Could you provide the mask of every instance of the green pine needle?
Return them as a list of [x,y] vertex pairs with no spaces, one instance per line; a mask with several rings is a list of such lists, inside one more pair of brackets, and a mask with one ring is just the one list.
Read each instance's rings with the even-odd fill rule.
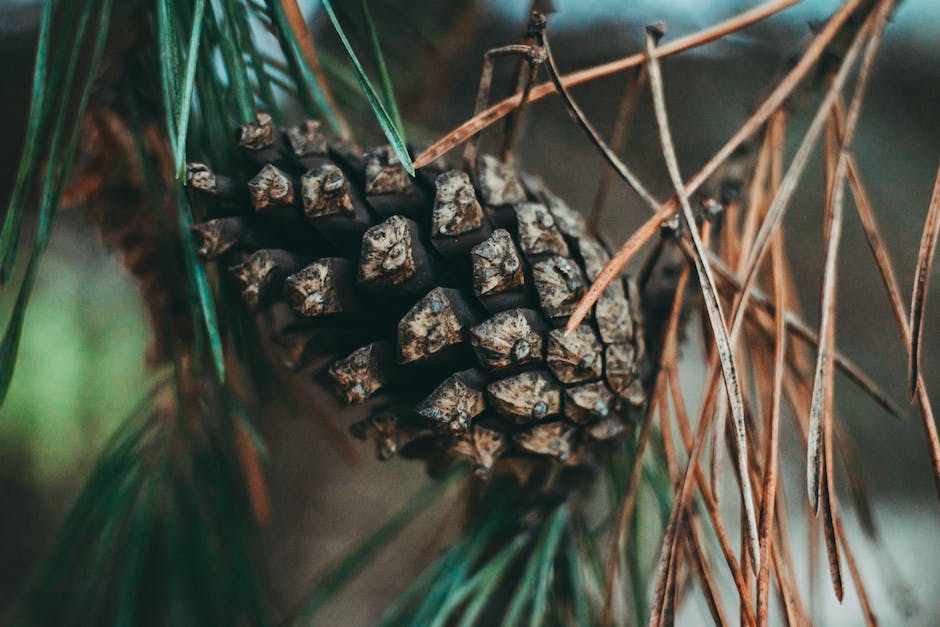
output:
[[219,381],[225,381],[225,365],[222,340],[212,292],[208,282],[204,268],[197,258],[192,234],[193,218],[184,188],[178,186],[179,233],[184,255],[185,265],[190,282],[190,287],[197,297],[202,319],[209,342],[209,346],[216,375]]
[[384,103],[398,132],[403,139],[406,135],[404,127],[399,112],[391,80],[375,27],[368,6],[368,0],[361,0],[361,10],[363,22],[368,35],[376,68],[381,86]]
[[233,0],[222,0],[221,5],[224,18],[221,22],[221,36],[217,41],[223,57],[233,92],[235,104],[242,124],[252,121],[257,107],[249,78],[248,67],[238,45],[239,41],[237,24],[243,14]]
[[[217,627],[240,624],[260,625],[266,622],[267,607],[261,596],[255,552],[258,543],[234,444],[232,420],[202,422],[213,427],[192,431],[189,425],[192,417],[154,409],[170,383],[165,379],[125,421],[102,454],[61,529],[57,542],[38,573],[12,624],[25,626],[62,624],[85,625],[196,624]],[[224,404],[207,410],[226,413]]]
[[310,115],[320,114],[326,121],[332,131],[342,134],[344,129],[335,111],[331,107],[322,86],[304,57],[301,47],[289,25],[279,0],[267,0],[267,13],[272,19],[275,32],[280,44],[283,55],[291,70],[291,77],[296,87],[296,92],[304,107]]
[[39,155],[37,150],[47,114],[46,104],[47,86],[47,66],[50,48],[50,35],[52,27],[52,14],[53,2],[48,0],[44,3],[40,26],[34,72],[30,107],[23,152],[0,236],[0,286],[6,283],[13,271],[23,219],[26,192],[35,172]]
[[332,596],[367,565],[375,554],[394,540],[403,529],[434,502],[450,485],[465,474],[465,468],[461,466],[454,469],[446,478],[429,483],[408,501],[402,509],[388,517],[383,524],[369,535],[322,576],[317,581],[306,595],[306,599],[296,611],[291,623],[299,626],[312,624],[314,617]]
[[362,91],[374,113],[383,131],[399,159],[407,171],[414,177],[415,172],[412,160],[407,149],[407,143],[403,132],[398,129],[395,122],[379,98],[377,92],[366,74],[345,33],[335,13],[330,0],[322,0],[325,9],[355,69],[356,77]]
[[189,39],[189,44],[186,61],[186,66],[182,89],[182,97],[179,107],[176,129],[177,140],[174,155],[174,164],[177,179],[181,179],[185,172],[185,152],[195,80],[195,75],[199,54],[202,26],[204,20],[206,0],[195,0],[193,21]]
[[[24,277],[19,287],[13,310],[0,343],[0,406],[4,401],[10,385],[16,361],[25,313],[38,273],[39,262],[47,246],[52,224],[67,177],[79,143],[80,130],[77,120],[81,119],[88,104],[95,75],[104,50],[113,0],[104,0],[98,11],[98,18],[87,72],[83,77],[74,117],[68,115],[67,109],[74,80],[78,73],[78,61],[85,43],[84,35],[87,24],[94,12],[96,1],[87,0],[79,20],[66,74],[61,106],[55,122],[40,198],[39,215],[37,226]],[[67,128],[67,120],[72,120],[71,128]]]

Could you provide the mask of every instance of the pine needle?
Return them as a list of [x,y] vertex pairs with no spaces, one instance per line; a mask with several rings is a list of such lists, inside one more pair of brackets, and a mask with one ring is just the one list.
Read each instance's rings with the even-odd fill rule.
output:
[[912,399],[916,393],[920,371],[920,356],[922,340],[924,314],[928,285],[937,244],[937,239],[940,234],[940,169],[938,169],[919,249],[912,294],[909,325],[911,337],[911,345],[909,363],[910,392]]
[[386,64],[385,59],[371,15],[368,5],[368,0],[360,0],[362,20],[367,32],[372,51],[373,58],[379,78],[384,104],[390,115],[396,129],[403,139],[405,136],[405,128],[398,109],[395,95],[391,80]]
[[182,93],[177,122],[175,128],[176,143],[174,155],[174,164],[177,179],[181,179],[185,174],[186,146],[195,79],[195,75],[199,54],[202,27],[205,11],[206,0],[195,0],[194,7],[194,15],[189,40],[186,62],[185,74],[183,78]]
[[356,78],[367,101],[398,158],[410,175],[415,176],[415,167],[408,152],[406,140],[402,132],[397,128],[395,123],[388,111],[379,98],[377,92],[366,74],[347,37],[334,11],[330,0],[322,0],[323,6],[347,53],[354,66]]
[[757,624],[761,627],[767,626],[769,606],[770,566],[768,557],[773,539],[772,535],[775,518],[775,506],[777,498],[777,486],[779,459],[779,428],[786,353],[786,326],[784,313],[786,309],[786,299],[783,273],[784,255],[782,234],[778,231],[771,249],[773,273],[774,297],[776,309],[774,343],[773,382],[771,401],[771,409],[766,437],[760,537],[761,561],[757,582]]
[[[662,48],[659,53],[660,57],[672,55],[712,42],[774,15],[800,2],[800,0],[772,0],[764,4],[739,14],[719,24],[678,39]],[[426,149],[415,161],[415,168],[423,168],[518,108],[522,101],[521,94],[515,94],[493,105],[459,126]],[[641,65],[647,61],[645,53],[637,53],[621,59],[561,76],[561,83],[568,88]],[[555,93],[557,87],[551,82],[540,84],[532,88],[529,101],[533,102]]]
[[569,114],[575,122],[585,133],[617,173],[644,202],[655,210],[660,204],[651,194],[642,183],[606,143],[587,118],[563,83],[553,56],[547,33],[543,31],[541,35],[541,42],[546,54],[545,64],[552,82],[562,99]]
[[[886,248],[880,238],[877,224],[859,175],[857,165],[853,159],[849,163],[850,182],[859,215],[875,260],[878,266],[906,349],[911,351],[911,336],[907,318],[902,303],[900,289]],[[917,396],[927,441],[934,477],[935,489],[940,497],[940,443],[929,397],[921,373],[917,381]]]
[[695,265],[725,382],[733,422],[741,485],[742,501],[745,513],[750,555],[755,571],[759,566],[760,555],[757,523],[748,469],[748,449],[744,415],[744,406],[733,351],[715,283],[691,206],[685,191],[671,136],[666,108],[662,76],[655,48],[657,36],[649,27],[647,33],[647,50],[650,81],[660,138],[667,168],[678,196],[684,219],[693,244],[693,260]]
[[27,189],[36,171],[41,133],[47,116],[51,108],[47,108],[46,98],[49,84],[48,62],[52,27],[53,2],[44,2],[39,31],[34,69],[29,113],[23,146],[23,151],[0,234],[0,287],[6,283],[13,272],[24,215]]
[[[779,109],[820,57],[862,0],[848,0],[827,22],[825,27],[816,36],[799,61],[778,84],[757,110],[689,182],[685,187],[686,194],[691,195],[722,165],[745,140],[758,131],[774,112]],[[816,138],[821,130],[837,89],[830,88],[790,168],[779,189],[758,235],[758,241],[749,259],[742,297],[745,305],[755,270],[765,251],[769,234],[775,227],[778,213],[782,213],[800,177]],[[565,329],[573,328],[577,326],[612,279],[619,274],[632,257],[626,245],[633,243],[628,240],[612,257],[579,303]],[[833,81],[833,86],[844,84],[850,67],[849,56],[854,60],[858,53],[858,46],[853,45],[843,59],[839,72]],[[676,199],[671,199],[656,212],[664,216],[660,222],[666,219],[677,207]],[[671,47],[664,45],[658,54],[661,59]],[[736,338],[737,334],[732,323],[731,338]],[[714,263],[711,254],[708,259]]]
[[[825,415],[825,395],[831,393],[833,371],[830,356],[833,349],[835,330],[835,312],[836,268],[843,216],[843,202],[849,150],[861,109],[861,104],[886,21],[893,4],[890,0],[884,0],[860,30],[853,48],[866,36],[868,41],[846,122],[839,157],[828,194],[827,220],[829,225],[824,264],[819,336],[821,341],[817,355],[810,412],[807,458],[807,489],[812,510],[817,511],[822,466],[821,447],[824,430],[829,429],[831,437],[831,415]],[[826,461],[832,473],[831,458]]]
[[[68,112],[68,106],[81,52],[87,42],[84,36],[86,26],[94,10],[96,1],[87,0],[82,11],[71,50],[63,90],[61,105],[56,117],[40,194],[38,222],[24,276],[18,290],[10,319],[7,323],[0,346],[0,406],[5,400],[13,374],[26,310],[37,276],[41,257],[47,247],[54,217],[58,207],[59,199],[76,152],[80,136],[79,127],[75,120],[81,119],[88,104],[95,75],[104,51],[113,0],[104,0],[98,11],[98,15],[87,72],[83,77],[73,119]],[[67,128],[68,120],[72,121],[71,127]]]
[[425,486],[416,494],[397,512],[388,516],[381,525],[322,575],[315,580],[301,605],[292,613],[291,624],[302,625],[309,625],[319,611],[338,589],[344,585],[364,567],[377,552],[389,544],[417,515],[428,507],[454,482],[464,474],[464,468],[457,468],[444,479],[432,482]]
[[[568,523],[568,510],[563,504],[557,508],[546,524],[536,546],[533,550],[514,592],[502,622],[503,627],[513,627],[521,623],[522,614],[529,601],[533,602],[532,612],[530,616],[530,627],[540,625],[544,619],[545,604],[544,598],[547,591],[544,587],[552,577],[544,570],[550,567],[555,557],[557,546]],[[531,597],[534,592],[535,596],[534,602]]]

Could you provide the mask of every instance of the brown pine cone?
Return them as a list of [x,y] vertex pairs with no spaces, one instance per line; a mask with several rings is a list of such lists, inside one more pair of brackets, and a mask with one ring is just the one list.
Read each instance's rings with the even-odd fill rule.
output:
[[291,370],[314,366],[316,380],[330,384],[346,404],[368,404],[372,414],[349,428],[355,437],[372,440],[381,460],[396,454],[428,459],[430,468],[441,468],[454,458],[467,459],[482,475],[502,466],[518,473],[552,460],[566,465],[590,465],[630,426],[646,400],[649,377],[638,291],[629,279],[612,283],[587,321],[567,337],[560,328],[609,258],[609,250],[586,230],[584,219],[534,177],[522,175],[490,155],[479,157],[474,173],[429,166],[412,179],[388,147],[360,151],[347,143],[328,141],[318,122],[307,120],[289,129],[278,129],[268,115],[259,112],[256,124],[244,126],[240,136],[251,178],[217,175],[206,165],[190,163],[188,183],[193,193],[209,197],[213,219],[195,226],[200,255],[228,266],[250,308],[289,311],[289,323],[274,334]]

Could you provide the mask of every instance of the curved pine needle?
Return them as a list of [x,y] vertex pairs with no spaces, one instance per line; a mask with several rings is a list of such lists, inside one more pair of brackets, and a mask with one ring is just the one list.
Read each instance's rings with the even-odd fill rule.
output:
[[924,311],[930,275],[937,244],[937,239],[940,232],[940,167],[935,182],[920,245],[914,279],[909,322],[911,341],[909,357],[909,366],[910,396],[912,401],[916,393],[917,383],[920,373],[920,356],[922,340]]
[[648,28],[646,43],[649,60],[648,67],[654,106],[663,152],[669,174],[678,196],[683,215],[693,244],[693,257],[725,382],[735,435],[738,468],[740,472],[742,501],[745,514],[750,556],[755,572],[759,566],[760,554],[756,516],[748,469],[748,449],[744,413],[744,405],[732,348],[713,275],[710,268],[689,199],[686,194],[673,143],[666,108],[662,75],[655,48],[656,34]]
[[[660,56],[673,55],[714,41],[774,15],[800,2],[800,0],[773,0],[744,12],[714,26],[678,39],[662,48]],[[493,105],[459,126],[426,149],[415,161],[415,167],[421,169],[515,110],[521,104],[521,94],[517,93]],[[637,53],[621,59],[571,73],[561,78],[564,87],[571,87],[643,64],[646,60],[646,53]],[[555,93],[556,88],[550,81],[532,88],[529,101],[533,102]]]
[[[866,49],[845,123],[842,144],[828,196],[827,218],[829,222],[823,277],[819,336],[821,343],[817,354],[810,411],[807,457],[807,487],[810,504],[815,512],[818,508],[822,451],[820,446],[824,431],[828,431],[825,437],[831,440],[831,414],[825,411],[825,395],[832,395],[833,375],[831,356],[834,347],[835,327],[835,299],[837,262],[843,215],[844,188],[850,146],[860,114],[862,101],[887,18],[893,4],[892,0],[884,0],[859,31],[858,38],[865,37],[864,33],[870,32]],[[826,462],[828,472],[832,474],[832,461],[830,457]]]
[[786,302],[785,295],[783,258],[784,254],[782,236],[778,231],[771,248],[773,273],[774,299],[776,307],[774,345],[773,380],[771,396],[771,408],[764,457],[764,471],[760,537],[761,565],[758,572],[757,585],[757,620],[760,627],[768,624],[770,576],[770,561],[768,557],[773,539],[772,535],[777,495],[777,489],[779,446],[779,428],[786,353]]
[[546,55],[545,63],[550,77],[562,100],[569,114],[578,126],[584,131],[595,146],[602,154],[617,173],[641,199],[655,211],[661,205],[646,188],[638,178],[623,162],[606,143],[590,122],[582,110],[563,83],[552,53],[547,32],[541,32],[541,39]]
[[[874,219],[874,213],[868,200],[861,182],[856,162],[849,160],[849,178],[856,205],[874,257],[882,276],[905,346],[910,350],[911,340],[907,317],[904,312],[899,285],[895,276],[886,248],[878,235],[879,231]],[[919,372],[917,379],[917,396],[921,411],[922,420],[927,437],[927,442],[934,474],[935,489],[940,497],[940,443],[931,405],[922,376]]]
[[668,203],[648,219],[626,240],[608,263],[597,276],[570,316],[564,329],[566,335],[577,328],[609,285],[647,242],[658,232],[662,224],[672,216],[675,208]]

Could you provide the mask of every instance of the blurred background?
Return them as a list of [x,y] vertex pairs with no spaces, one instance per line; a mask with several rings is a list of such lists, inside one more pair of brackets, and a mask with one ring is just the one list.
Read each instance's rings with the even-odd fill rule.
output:
[[[109,434],[142,396],[150,377],[144,365],[150,330],[134,282],[103,246],[85,216],[63,211],[59,217],[28,315],[17,367],[8,400],[0,412],[0,616],[14,599],[45,548]],[[934,492],[919,416],[906,402],[906,356],[856,214],[847,209],[839,271],[838,344],[906,410],[901,420],[890,417],[843,379],[837,379],[837,415],[856,444],[884,542],[879,548],[866,541],[849,511],[846,523],[877,611],[884,624],[940,625],[940,505]],[[308,416],[276,414],[262,420],[270,452],[268,470],[275,515],[264,531],[275,596],[285,605],[297,601],[311,577],[334,560],[425,482],[420,465],[398,461],[379,463],[357,442],[345,454]],[[934,0],[904,0],[887,29],[863,109],[854,149],[907,300],[920,236],[940,155],[940,46],[940,12]],[[519,40],[530,4],[527,0],[458,1],[453,3],[374,1],[372,6],[403,112],[416,143],[432,141],[471,115],[484,50]],[[682,172],[692,174],[734,132],[808,37],[810,22],[827,18],[838,2],[812,0],[733,36],[663,61],[668,104]],[[667,41],[710,25],[756,4],[736,1],[555,0],[556,13],[550,20],[555,56],[563,71],[583,68],[643,49],[643,25],[665,21]],[[458,528],[459,512],[452,493],[413,525],[320,615],[322,624],[369,624]],[[519,152],[520,166],[543,177],[571,206],[588,211],[604,163],[554,98],[549,98],[531,106]],[[0,115],[0,201],[5,205],[18,159],[28,101],[38,4],[28,0],[0,0],[0,65],[4,70]],[[789,251],[800,286],[805,318],[815,326],[821,270],[822,166],[815,158],[784,221]],[[625,160],[661,198],[670,193],[647,93],[632,124]],[[608,133],[627,77],[618,75],[577,88],[574,93],[598,128]],[[935,403],[940,396],[940,280],[934,276],[925,322],[924,373]],[[336,38],[313,2],[303,3],[329,75],[357,102]],[[616,182],[607,207],[604,234],[618,244],[646,217],[646,209]],[[820,625],[862,624],[850,585],[843,607],[835,604],[823,569],[815,597]],[[797,507],[804,463],[802,448],[785,425],[783,446],[791,507]],[[788,144],[791,154],[815,106],[812,96],[797,104]],[[364,105],[351,116],[365,129],[364,141],[380,137]],[[791,528],[797,556],[805,561],[805,528]],[[509,89],[506,71],[498,73],[493,97]],[[690,384],[699,347],[686,347]],[[329,412],[339,408],[327,395],[317,399]],[[686,617],[692,623],[702,610],[691,604]],[[345,427],[355,418],[345,413],[337,420]]]

